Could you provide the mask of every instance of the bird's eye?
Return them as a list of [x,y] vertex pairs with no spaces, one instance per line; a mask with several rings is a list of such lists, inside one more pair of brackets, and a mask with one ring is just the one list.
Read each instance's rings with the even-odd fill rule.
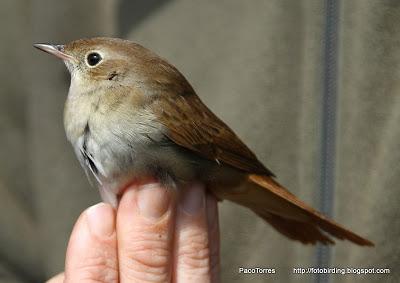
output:
[[90,66],[94,66],[98,64],[101,60],[102,58],[100,54],[96,52],[93,52],[87,55],[87,62]]

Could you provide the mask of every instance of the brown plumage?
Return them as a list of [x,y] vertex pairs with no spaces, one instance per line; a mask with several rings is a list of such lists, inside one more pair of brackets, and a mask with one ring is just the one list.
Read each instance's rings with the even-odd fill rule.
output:
[[161,123],[165,125],[168,129],[167,135],[172,140],[179,145],[193,151],[202,156],[211,160],[224,163],[246,172],[268,175],[272,175],[271,171],[264,166],[251,151],[236,135],[231,129],[206,107],[195,93],[192,91],[181,96],[179,93],[172,94],[162,101],[160,106],[160,100],[153,104],[153,109],[160,119]]
[[297,240],[305,244],[334,244],[332,236],[339,239],[345,239],[362,246],[372,246],[373,243],[344,228],[307,205],[274,180],[274,175],[258,160],[256,156],[236,135],[232,130],[204,105],[182,74],[165,60],[140,45],[120,39],[96,38],[75,41],[64,46],[58,45],[36,45],[41,49],[63,59],[72,75],[71,86],[65,109],[65,125],[67,136],[73,145],[80,161],[88,176],[94,176],[98,183],[103,199],[114,205],[118,204],[116,196],[124,185],[133,179],[138,179],[153,176],[160,178],[167,186],[173,183],[179,186],[184,182],[201,181],[220,199],[226,199],[249,208],[261,217],[279,232],[293,240]]
[[[321,231],[324,231],[339,239],[346,239],[362,246],[372,246],[373,243],[357,235],[324,216],[304,203],[273,179],[273,173],[262,164],[255,155],[237,136],[231,129],[205,106],[196,94],[192,91],[183,95],[175,93],[169,95],[167,99],[163,101],[163,106],[155,105],[154,110],[159,116],[160,120],[169,129],[168,137],[179,145],[195,152],[203,157],[223,163],[248,173],[248,181],[259,186],[247,186],[251,188],[245,192],[246,196],[241,195],[240,198],[252,198],[257,199],[260,194],[260,200],[272,193],[288,204],[288,211],[293,210],[294,214],[304,215],[307,219],[303,221],[283,217],[278,214],[273,214],[260,204],[245,203],[236,197],[230,199],[237,203],[245,205],[270,224],[278,231],[291,239],[300,241],[305,244],[314,244],[318,242],[325,244],[334,244],[334,241]],[[264,190],[265,196],[262,196]]]

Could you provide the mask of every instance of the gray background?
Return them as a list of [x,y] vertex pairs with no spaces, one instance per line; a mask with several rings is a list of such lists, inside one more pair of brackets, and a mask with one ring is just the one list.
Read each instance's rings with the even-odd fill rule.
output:
[[[289,189],[311,205],[319,206],[319,179],[320,173],[322,66],[325,19],[324,1],[311,0],[195,1],[174,0],[164,1],[92,0],[88,1],[20,0],[2,0],[0,4],[0,224],[0,282],[40,282],[63,269],[65,249],[74,221],[83,209],[99,201],[97,191],[90,187],[64,135],[62,113],[70,78],[62,63],[31,48],[34,42],[64,43],[77,38],[97,36],[116,36],[130,39],[150,48],[166,58],[182,71],[208,106],[233,128]],[[391,274],[370,276],[331,275],[332,282],[400,282],[399,264],[400,260],[400,191],[400,6],[398,1],[375,1],[354,0],[342,1],[339,14],[338,93],[334,219],[375,242],[376,248],[363,248],[341,241],[332,250],[331,267],[360,267],[391,268]],[[222,282],[311,282],[315,277],[292,274],[292,267],[316,266],[316,248],[289,241],[246,210],[226,202],[220,205],[222,241]],[[238,267],[274,267],[278,272],[274,275],[238,275]]]

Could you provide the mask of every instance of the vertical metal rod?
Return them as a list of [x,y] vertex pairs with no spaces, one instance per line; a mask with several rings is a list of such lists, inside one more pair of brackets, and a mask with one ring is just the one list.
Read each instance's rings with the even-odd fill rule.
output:
[[[325,0],[325,17],[324,48],[323,53],[322,104],[321,139],[320,166],[321,170],[320,175],[320,210],[328,216],[332,217],[333,212],[334,198],[335,173],[336,131],[337,95],[337,72],[338,50],[339,0]],[[331,262],[331,247],[319,245],[317,248],[316,262],[318,267],[329,267]],[[315,278],[317,283],[324,283],[330,280],[329,274],[317,274]]]

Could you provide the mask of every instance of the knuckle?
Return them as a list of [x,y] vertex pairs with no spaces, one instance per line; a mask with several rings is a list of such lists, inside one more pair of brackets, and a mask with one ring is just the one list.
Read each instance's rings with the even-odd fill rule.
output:
[[94,256],[85,258],[82,262],[80,266],[78,266],[74,272],[79,275],[80,281],[85,282],[95,282],[118,283],[118,275],[117,264],[116,260],[111,257],[107,257],[103,255],[96,255]]
[[210,268],[210,252],[208,240],[208,236],[204,233],[200,233],[196,234],[190,234],[186,235],[184,240],[180,244],[178,255],[178,261],[183,268],[207,272],[209,272]]
[[121,272],[125,274],[126,277],[133,279],[151,282],[164,282],[168,281],[169,271],[169,264],[171,255],[169,249],[169,243],[164,239],[159,239],[156,235],[152,236],[150,235],[145,239],[133,239],[129,244],[129,246],[125,247],[121,250],[120,263]]

